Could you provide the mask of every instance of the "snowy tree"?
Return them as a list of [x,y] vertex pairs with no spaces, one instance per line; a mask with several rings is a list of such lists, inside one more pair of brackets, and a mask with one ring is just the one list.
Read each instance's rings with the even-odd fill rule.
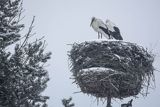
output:
[[[1,0],[0,3],[0,107],[47,107],[46,100],[50,97],[46,96],[43,96],[42,93],[47,86],[47,84],[46,84],[49,80],[48,72],[44,67],[44,65],[50,57],[51,53],[46,53],[44,52],[45,48],[45,42],[42,41],[42,39],[38,39],[34,41],[30,42],[29,43],[29,38],[34,35],[32,35],[32,31],[34,19],[34,17],[29,30],[25,36],[22,36],[21,32],[20,31],[24,29],[24,24],[20,24],[21,19],[22,7],[22,0]],[[15,47],[12,51],[11,47]]]
[[73,103],[71,103],[72,99],[72,97],[68,98],[70,99],[64,99],[66,98],[62,99],[62,103],[64,107],[74,107],[76,105]]

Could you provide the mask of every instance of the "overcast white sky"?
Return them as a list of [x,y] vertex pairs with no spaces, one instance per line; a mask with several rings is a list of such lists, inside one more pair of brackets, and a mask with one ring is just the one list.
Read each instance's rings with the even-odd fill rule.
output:
[[[106,104],[102,104],[96,105],[95,98],[82,94],[83,93],[72,94],[81,90],[75,85],[77,84],[72,84],[73,80],[69,79],[71,76],[68,65],[68,60],[67,51],[69,51],[71,47],[66,44],[73,44],[71,43],[97,39],[97,33],[89,26],[92,15],[105,21],[107,17],[111,20],[120,28],[124,41],[136,43],[146,48],[153,49],[153,52],[157,55],[154,66],[158,69],[160,69],[159,65],[160,61],[160,24],[160,0],[24,0],[24,8],[25,10],[24,15],[27,17],[23,20],[27,26],[31,22],[32,16],[36,16],[35,27],[34,31],[37,33],[37,37],[45,36],[48,44],[47,49],[53,53],[52,58],[49,62],[49,66],[48,68],[51,80],[49,81],[48,86],[44,93],[51,97],[48,101],[49,107],[63,107],[61,103],[61,99],[65,97],[66,98],[72,96],[73,100],[77,107],[105,107]],[[156,88],[150,91],[148,97],[144,98],[139,95],[139,98],[133,100],[133,107],[160,107],[160,72],[155,72],[156,76]],[[115,107],[120,107],[121,101],[115,100],[112,105]],[[126,102],[130,99],[126,99],[125,102]]]

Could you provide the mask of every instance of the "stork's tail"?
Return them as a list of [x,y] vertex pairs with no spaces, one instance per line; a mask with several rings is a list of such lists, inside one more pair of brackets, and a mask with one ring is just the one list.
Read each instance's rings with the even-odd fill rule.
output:
[[120,33],[114,32],[112,32],[111,35],[117,40],[123,40],[123,39]]
[[120,31],[118,27],[114,27],[115,32],[112,32],[112,36],[116,39],[119,40],[123,40],[122,36],[121,35]]

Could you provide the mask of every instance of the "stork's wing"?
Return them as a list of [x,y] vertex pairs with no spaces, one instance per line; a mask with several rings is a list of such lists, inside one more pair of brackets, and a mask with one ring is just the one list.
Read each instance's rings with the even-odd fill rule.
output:
[[101,26],[99,26],[99,30],[100,28],[105,34],[109,36],[110,39],[110,33],[108,29]]
[[120,31],[118,27],[114,27],[115,32],[111,32],[113,33],[111,34],[115,39],[119,40],[123,40],[122,35],[121,37]]

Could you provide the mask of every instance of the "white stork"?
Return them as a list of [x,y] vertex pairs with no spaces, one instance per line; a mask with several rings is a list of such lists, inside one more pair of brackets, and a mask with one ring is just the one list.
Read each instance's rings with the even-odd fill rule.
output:
[[106,21],[106,25],[109,31],[110,36],[116,39],[117,40],[123,40],[122,36],[121,36],[119,28],[112,22],[111,21],[107,19]]
[[100,19],[98,19],[94,17],[93,16],[90,24],[90,27],[91,25],[93,29],[97,32],[98,32],[98,40],[100,37],[101,39],[103,34],[107,39],[110,39],[110,35],[107,27],[104,22]]

